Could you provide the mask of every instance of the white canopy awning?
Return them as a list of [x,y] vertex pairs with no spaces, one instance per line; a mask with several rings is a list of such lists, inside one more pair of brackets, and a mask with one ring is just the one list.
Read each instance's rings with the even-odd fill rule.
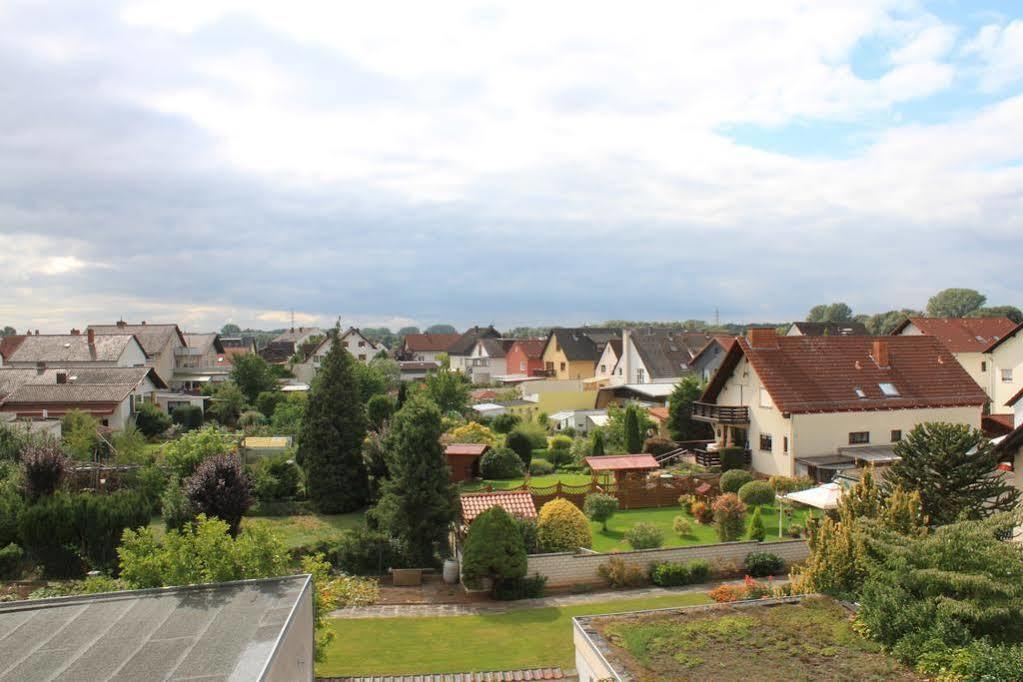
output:
[[816,487],[783,495],[781,499],[800,503],[820,509],[827,510],[837,508],[838,502],[843,490],[840,485],[836,483],[827,483]]

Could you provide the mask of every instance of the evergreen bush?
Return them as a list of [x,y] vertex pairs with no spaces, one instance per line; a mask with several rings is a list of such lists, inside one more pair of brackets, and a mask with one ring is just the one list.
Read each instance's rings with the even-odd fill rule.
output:
[[574,551],[580,548],[589,548],[592,544],[592,535],[588,520],[578,508],[566,499],[559,498],[545,503],[540,511],[537,531],[538,543],[544,552],[561,552]]

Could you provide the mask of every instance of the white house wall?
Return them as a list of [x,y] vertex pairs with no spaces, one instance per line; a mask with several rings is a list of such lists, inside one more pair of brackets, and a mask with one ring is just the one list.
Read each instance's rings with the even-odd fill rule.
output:
[[[991,412],[995,414],[1002,414],[1010,412],[1011,408],[1006,405],[1007,401],[1023,388],[1023,332],[1019,332],[998,346],[993,353],[989,355],[990,393],[992,400]],[[1012,371],[1012,381],[1006,382],[1002,380],[1002,372],[1005,368]]]

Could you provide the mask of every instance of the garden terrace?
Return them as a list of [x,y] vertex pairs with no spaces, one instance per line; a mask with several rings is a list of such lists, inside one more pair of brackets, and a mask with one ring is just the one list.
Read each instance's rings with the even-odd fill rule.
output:
[[577,668],[582,679],[601,679],[642,682],[715,679],[763,679],[764,671],[769,669],[771,679],[788,680],[924,680],[884,654],[881,646],[858,635],[853,628],[852,613],[841,604],[825,597],[795,597],[706,606],[575,618],[574,623]]

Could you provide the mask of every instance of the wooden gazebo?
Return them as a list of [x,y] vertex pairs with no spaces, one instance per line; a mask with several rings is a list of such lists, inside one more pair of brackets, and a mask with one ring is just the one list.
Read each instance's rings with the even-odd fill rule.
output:
[[648,454],[631,454],[629,455],[620,455],[589,457],[585,458],[586,464],[590,467],[595,483],[601,474],[613,474],[616,484],[620,483],[622,478],[627,474],[648,472],[661,467],[653,456]]

